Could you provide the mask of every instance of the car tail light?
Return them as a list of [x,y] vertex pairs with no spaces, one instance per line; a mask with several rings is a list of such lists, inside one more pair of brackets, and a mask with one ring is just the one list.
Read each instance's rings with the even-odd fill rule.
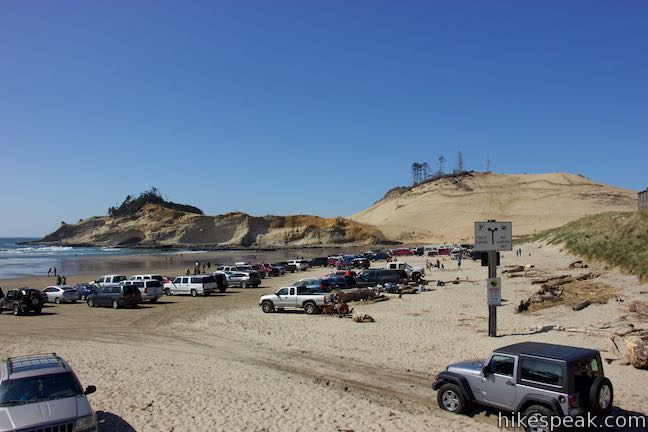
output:
[[569,395],[568,398],[568,404],[569,408],[574,408],[578,407],[578,400],[577,395]]

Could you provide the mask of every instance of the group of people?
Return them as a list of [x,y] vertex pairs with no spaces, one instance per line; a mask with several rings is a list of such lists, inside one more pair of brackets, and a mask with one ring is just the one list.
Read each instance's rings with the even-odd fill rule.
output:
[[53,275],[56,279],[56,285],[66,285],[66,277],[59,274],[57,274],[57,267],[51,267],[48,269],[47,276],[49,277]]
[[[202,273],[206,273],[207,271],[211,269],[211,262],[207,261],[207,262],[203,261],[202,263],[198,261],[196,261],[194,265],[193,271],[193,275],[198,275]],[[186,275],[191,275],[192,273],[191,269],[188,268],[186,271]],[[202,267],[202,271],[201,273],[201,269]]]
[[[428,258],[426,258],[425,265],[426,270],[429,270],[433,268],[441,269],[445,269],[445,267],[443,263],[441,263],[439,259],[436,259],[436,263],[431,262]],[[460,260],[458,264],[460,268]]]
[[516,251],[516,255],[518,256],[522,256],[522,249],[520,248],[519,247]]

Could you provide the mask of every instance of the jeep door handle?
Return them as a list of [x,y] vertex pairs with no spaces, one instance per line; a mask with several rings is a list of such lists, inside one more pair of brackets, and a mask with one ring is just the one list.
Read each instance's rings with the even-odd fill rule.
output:
[[511,386],[515,386],[515,383],[510,380],[509,380],[505,382],[507,385]]

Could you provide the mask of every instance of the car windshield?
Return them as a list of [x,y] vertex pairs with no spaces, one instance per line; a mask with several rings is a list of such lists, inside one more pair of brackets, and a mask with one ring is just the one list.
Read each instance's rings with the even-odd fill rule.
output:
[[0,406],[7,406],[32,403],[48,400],[67,398],[82,394],[82,391],[75,380],[70,373],[61,373],[63,374],[50,375],[11,380],[5,381],[0,386]]

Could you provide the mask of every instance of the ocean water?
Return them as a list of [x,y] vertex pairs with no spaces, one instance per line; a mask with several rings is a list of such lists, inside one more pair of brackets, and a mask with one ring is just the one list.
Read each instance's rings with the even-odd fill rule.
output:
[[[308,259],[318,256],[326,256],[343,252],[352,253],[363,251],[367,248],[351,247],[342,249],[335,247],[328,248],[280,249],[270,251],[254,250],[216,250],[208,251],[179,249],[175,250],[163,249],[138,249],[120,248],[45,246],[37,245],[22,245],[18,243],[38,238],[0,238],[0,280],[4,279],[47,275],[48,269],[56,267],[58,274],[67,276],[79,274],[95,274],[99,276],[103,274],[122,273],[129,271],[156,272],[164,272],[165,267],[185,266],[192,269],[195,260],[191,255],[204,252],[213,266],[217,264],[229,265],[238,261],[255,262],[269,262],[284,261],[301,257]],[[127,257],[118,259],[109,259],[112,257]],[[134,259],[127,259],[130,255]]]
[[[139,255],[161,253],[161,250],[150,250],[119,248],[80,247],[58,246],[24,245],[18,244],[25,241],[38,240],[38,238],[0,238],[0,279],[22,277],[47,274],[48,269],[56,267],[58,271],[67,270],[70,274],[81,270],[74,262],[80,262],[79,258],[97,256],[107,256]],[[174,253],[168,251],[164,253]]]

